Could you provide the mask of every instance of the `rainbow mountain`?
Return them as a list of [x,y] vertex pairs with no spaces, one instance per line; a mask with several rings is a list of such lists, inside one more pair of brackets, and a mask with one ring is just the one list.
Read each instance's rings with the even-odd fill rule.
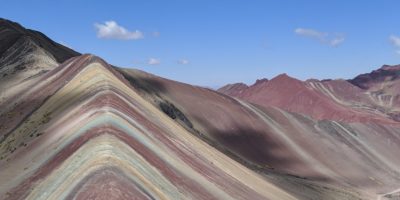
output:
[[[82,54],[56,43],[39,32],[27,29],[14,22],[2,19],[0,25],[0,199],[215,199],[268,199],[272,200],[341,199],[397,199],[400,194],[400,134],[399,123],[391,113],[397,113],[394,105],[391,110],[381,110],[386,105],[356,108],[357,99],[337,95],[333,97],[321,87],[322,83],[317,81],[304,83],[285,76],[277,77],[275,85],[252,93],[260,96],[252,99],[227,90],[218,91],[169,80],[139,70],[120,68],[109,64],[100,58],[90,54]],[[282,85],[292,88],[301,87],[302,92],[298,95],[275,87]],[[300,108],[269,102],[281,102],[285,99],[291,99]],[[325,109],[314,109],[311,114],[303,111],[312,110],[314,104],[337,114],[327,115]],[[400,92],[390,90],[394,100]],[[314,100],[311,105],[304,104],[308,98]],[[346,81],[362,91],[368,90]],[[332,91],[341,91],[333,83]]]

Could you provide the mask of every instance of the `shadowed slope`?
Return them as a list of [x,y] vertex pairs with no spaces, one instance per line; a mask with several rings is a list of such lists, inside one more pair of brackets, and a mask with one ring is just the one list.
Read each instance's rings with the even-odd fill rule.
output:
[[[185,127],[193,133],[216,148],[252,169],[260,172],[268,177],[274,179],[281,185],[301,198],[308,199],[316,197],[320,199],[348,199],[357,198],[351,195],[352,191],[358,191],[367,195],[373,200],[378,194],[393,190],[399,187],[400,175],[397,167],[400,163],[400,159],[396,156],[396,152],[400,151],[398,124],[381,116],[373,119],[366,119],[367,123],[355,123],[337,122],[325,120],[316,120],[303,115],[289,112],[273,107],[261,107],[237,100],[204,88],[196,87],[161,78],[141,71],[125,69],[118,69],[134,85],[140,85],[140,94],[156,106],[163,102],[168,102],[173,105],[193,124],[192,128],[181,123]],[[309,83],[293,80],[298,83],[300,89],[308,90],[319,98],[328,99],[324,94],[317,92],[322,90],[319,85],[314,87]],[[258,82],[257,87],[262,88],[274,80]],[[305,180],[285,175],[290,174],[305,177]],[[289,78],[280,77],[289,82],[294,81]],[[329,100],[329,104],[342,105]],[[286,90],[276,90],[277,94]],[[339,187],[347,187],[348,191]],[[387,146],[388,139],[391,145]]]

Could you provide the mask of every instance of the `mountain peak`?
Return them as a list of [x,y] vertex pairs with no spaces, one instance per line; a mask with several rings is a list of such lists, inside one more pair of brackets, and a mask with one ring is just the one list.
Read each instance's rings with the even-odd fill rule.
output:
[[285,79],[289,78],[293,78],[291,77],[286,73],[282,73],[278,75],[274,78],[279,78],[280,79],[285,78]]
[[249,86],[243,83],[235,83],[233,84],[228,84],[218,89],[217,91],[224,94],[231,96],[238,96],[242,93],[249,88]]
[[261,78],[263,79],[257,79],[255,83],[252,85],[257,85],[270,81],[266,78]]
[[283,74],[280,74],[270,80],[270,82],[301,82],[301,81],[297,79],[292,77],[285,73],[281,73]]

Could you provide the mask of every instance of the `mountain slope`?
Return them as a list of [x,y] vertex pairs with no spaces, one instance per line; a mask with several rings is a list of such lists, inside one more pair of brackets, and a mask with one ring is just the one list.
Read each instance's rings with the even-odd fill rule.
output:
[[400,65],[395,65],[391,66],[389,65],[385,65],[380,68],[371,72],[371,73],[362,74],[349,81],[351,83],[365,90],[368,95],[379,107],[393,119],[400,122]]

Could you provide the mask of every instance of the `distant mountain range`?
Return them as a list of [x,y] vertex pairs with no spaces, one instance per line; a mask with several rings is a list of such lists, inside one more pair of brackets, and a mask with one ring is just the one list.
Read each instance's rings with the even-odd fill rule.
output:
[[39,32],[27,29],[14,22],[0,18],[0,199],[208,199],[249,199],[300,200],[317,199],[330,200],[381,199],[392,200],[400,198],[400,99],[399,66],[386,66],[367,74],[362,74],[351,80],[313,80],[301,81],[282,74],[270,80],[263,79],[250,86],[241,83],[224,86],[217,91],[170,80],[138,70],[121,68],[110,65],[100,58],[89,54],[80,54],[51,40]]
[[400,121],[400,65],[389,66],[385,65],[380,68],[370,73],[360,75],[350,80],[318,80],[312,79],[305,81],[301,81],[284,74],[282,74],[270,80],[264,79],[255,81],[257,82],[251,86],[241,83],[229,84],[219,89],[219,92],[235,97],[266,107],[276,107],[290,111],[306,115],[319,120],[331,120],[347,122],[375,122],[392,124]]

